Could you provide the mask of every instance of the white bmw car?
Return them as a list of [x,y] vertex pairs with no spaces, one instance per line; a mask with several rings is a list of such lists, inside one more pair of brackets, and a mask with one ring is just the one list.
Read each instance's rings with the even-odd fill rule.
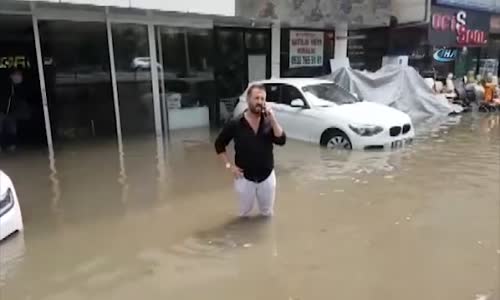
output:
[[[411,142],[414,137],[414,127],[408,114],[384,105],[371,102],[363,102],[356,96],[330,81],[312,78],[288,78],[284,79],[271,79],[251,83],[265,85],[267,97],[267,104],[271,106],[278,120],[289,138],[316,143],[334,149],[376,149],[399,148]],[[232,116],[240,115],[247,108],[246,97],[248,88],[240,97]]]
[[4,172],[0,170],[0,241],[4,239],[14,233],[18,231],[23,231],[23,223],[21,211],[16,192],[13,184],[11,180]]

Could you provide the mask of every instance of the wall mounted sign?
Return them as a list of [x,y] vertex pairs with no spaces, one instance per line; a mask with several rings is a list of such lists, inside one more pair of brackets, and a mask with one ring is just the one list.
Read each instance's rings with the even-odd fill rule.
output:
[[289,66],[290,68],[305,67],[314,67],[323,66],[324,38],[324,32],[306,31],[298,31],[290,30],[290,50],[289,57],[290,55]]
[[438,62],[445,63],[452,62],[456,59],[458,51],[457,49],[447,49],[443,48],[435,51],[433,55],[434,60]]
[[22,55],[15,55],[13,56],[0,56],[0,69],[9,69],[14,68],[27,69],[31,68],[31,66],[29,60],[26,56]]
[[453,47],[482,47],[487,45],[490,25],[490,16],[484,13],[474,12],[460,9],[456,9],[433,6],[432,8],[431,23],[429,27],[429,41],[432,46]]

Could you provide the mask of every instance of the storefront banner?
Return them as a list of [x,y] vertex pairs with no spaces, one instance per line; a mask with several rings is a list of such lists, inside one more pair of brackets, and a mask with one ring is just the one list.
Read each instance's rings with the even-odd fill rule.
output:
[[487,45],[490,26],[490,18],[489,14],[460,9],[447,8],[436,6],[432,6],[431,22],[429,28],[429,41],[431,45],[445,47],[482,47]]
[[316,67],[323,66],[324,36],[324,32],[302,31],[295,31],[291,30],[290,35],[289,68],[306,67]]

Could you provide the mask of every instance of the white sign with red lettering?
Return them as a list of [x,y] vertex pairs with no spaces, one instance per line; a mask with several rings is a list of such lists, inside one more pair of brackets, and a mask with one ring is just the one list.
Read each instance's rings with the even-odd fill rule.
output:
[[324,37],[324,32],[304,31],[292,31],[290,33],[290,50],[289,55],[290,59],[289,64],[289,68],[306,67],[314,67],[323,66]]

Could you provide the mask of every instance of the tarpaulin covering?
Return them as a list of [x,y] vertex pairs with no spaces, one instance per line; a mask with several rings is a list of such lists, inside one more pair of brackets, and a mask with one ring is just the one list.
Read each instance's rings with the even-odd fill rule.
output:
[[323,78],[331,80],[348,90],[359,95],[366,101],[374,102],[390,106],[409,114],[412,118],[416,118],[428,115],[447,115],[451,113],[460,113],[463,109],[461,106],[449,103],[447,99],[442,95],[436,95],[416,70],[409,66],[395,65],[387,65],[375,72],[360,71],[349,68],[342,68],[338,69],[331,74],[323,77]]

